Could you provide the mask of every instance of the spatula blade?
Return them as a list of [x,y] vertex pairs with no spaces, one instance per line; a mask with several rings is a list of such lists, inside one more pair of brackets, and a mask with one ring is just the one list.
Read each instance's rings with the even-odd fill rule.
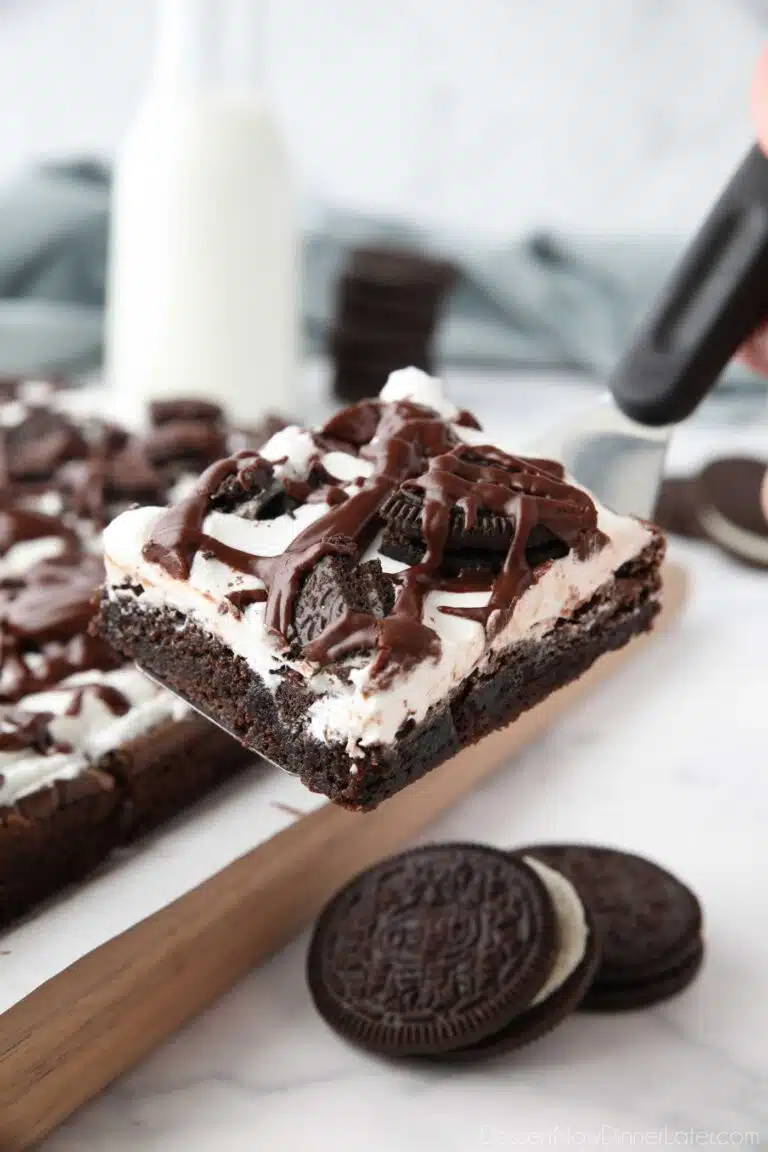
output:
[[657,428],[644,426],[625,417],[609,394],[565,423],[548,431],[527,449],[526,455],[549,459],[562,463],[570,477],[587,489],[599,502],[617,513],[649,519],[655,508],[672,426]]
[[[196,703],[192,702],[189,698],[177,690],[172,688],[154,673],[149,671],[137,661],[135,666],[142,674],[159,688],[174,695],[191,709],[229,735],[234,739],[237,739],[233,731],[225,725],[213,715]],[[278,763],[266,756],[259,750],[258,755],[268,763],[290,775],[299,775],[296,771],[286,765]]]

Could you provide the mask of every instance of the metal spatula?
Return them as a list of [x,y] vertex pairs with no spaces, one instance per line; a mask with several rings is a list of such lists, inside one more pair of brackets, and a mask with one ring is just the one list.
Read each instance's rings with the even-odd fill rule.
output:
[[530,454],[562,462],[570,474],[604,504],[618,513],[650,518],[656,503],[668,443],[674,426],[692,414],[738,349],[768,316],[768,160],[756,145],[747,155],[675,269],[659,299],[609,381],[606,397],[529,447]]

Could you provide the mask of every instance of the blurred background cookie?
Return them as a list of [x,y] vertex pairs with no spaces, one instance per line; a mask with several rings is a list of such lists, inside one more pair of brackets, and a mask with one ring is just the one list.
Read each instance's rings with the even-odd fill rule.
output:
[[696,503],[696,515],[707,537],[729,554],[743,563],[760,568],[768,568],[768,529],[760,499],[762,483],[768,466],[765,461],[749,457],[735,456],[716,460],[703,469],[695,483]]
[[393,248],[362,247],[353,250],[337,287],[335,323],[328,336],[328,350],[334,366],[333,391],[338,400],[355,401],[377,393],[384,385],[391,371],[412,365],[430,372],[434,371],[433,341],[447,297],[455,282],[457,270],[448,262]]
[[761,488],[768,464],[765,460],[744,456],[732,456],[714,459],[696,475],[687,477],[669,477],[664,480],[653,517],[655,523],[671,536],[708,541],[741,563],[756,568],[768,568],[768,528],[761,502]]

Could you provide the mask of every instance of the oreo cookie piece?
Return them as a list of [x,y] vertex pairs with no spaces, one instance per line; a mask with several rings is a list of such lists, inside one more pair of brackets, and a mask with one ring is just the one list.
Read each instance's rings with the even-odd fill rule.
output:
[[[294,617],[295,636],[302,648],[316,640],[327,628],[347,614],[357,614],[382,618],[391,612],[395,598],[395,588],[391,577],[384,573],[378,559],[358,564],[358,550],[351,539],[345,550],[322,557],[305,579],[296,602]],[[343,546],[344,542],[340,537],[338,545]]]
[[768,527],[761,503],[761,489],[767,466],[766,461],[745,457],[730,457],[716,460],[703,469],[695,483],[696,515],[704,534],[724,551],[744,564],[759,568],[768,567]]
[[[471,570],[500,571],[513,535],[514,521],[487,510],[479,510],[472,525],[467,529],[463,509],[455,505],[450,512],[448,537],[444,548],[441,569],[448,576]],[[387,557],[412,565],[421,563],[427,549],[422,530],[423,496],[418,490],[402,487],[388,498],[380,513],[386,524],[379,549]],[[531,568],[566,555],[569,548],[546,528],[537,524],[531,531],[526,546],[526,559]]]
[[654,523],[666,533],[690,539],[703,539],[705,535],[701,526],[697,511],[696,485],[692,479],[683,477],[668,477],[663,480],[652,519]]
[[655,863],[636,855],[607,847],[557,844],[535,846],[519,850],[516,854],[534,858],[559,871],[573,883],[595,920],[601,941],[602,958],[596,978],[581,1006],[586,1009],[613,1010],[644,1007],[679,992],[696,975],[703,956],[701,904],[685,884]]
[[18,424],[3,429],[2,434],[6,468],[10,479],[24,481],[49,479],[60,465],[68,461],[86,456],[88,448],[85,438],[77,427],[63,414],[44,408],[32,408]]
[[[447,549],[475,548],[484,551],[505,553],[511,540],[514,525],[512,519],[484,510],[479,510],[471,527],[466,527],[464,509],[455,505],[450,511],[449,528],[446,544]],[[418,542],[424,544],[422,525],[424,498],[421,492],[402,486],[388,498],[381,510],[381,515],[388,526],[391,543],[401,539]]]
[[307,977],[314,1005],[329,1025],[343,1037],[371,1051],[388,1056],[436,1056],[477,1043],[499,1031],[526,1010],[550,977],[557,954],[557,923],[551,899],[538,873],[524,862],[496,849],[470,844],[427,845],[396,856],[359,875],[330,901],[316,924],[308,952]]
[[111,491],[114,498],[128,498],[139,500],[160,499],[164,492],[164,484],[161,476],[149,459],[144,442],[139,437],[131,436],[120,450],[112,457],[108,471]]
[[0,620],[12,636],[25,643],[40,645],[47,641],[65,641],[87,632],[93,617],[93,599],[105,579],[103,560],[95,555],[81,555],[65,553],[39,562],[26,571],[20,588],[4,590],[3,602],[0,606]]
[[600,961],[601,953],[598,934],[592,917],[572,883],[560,873],[532,857],[524,857],[524,862],[536,872],[546,888],[556,913],[558,944],[556,960],[547,980],[524,1011],[498,1032],[474,1044],[442,1056],[444,1060],[474,1060],[509,1052],[533,1042],[553,1030],[579,1006],[593,983]]
[[245,519],[253,520],[262,518],[273,500],[281,500],[281,486],[274,478],[272,464],[257,454],[244,452],[238,457],[236,470],[230,473],[224,478],[210,495],[210,507],[215,510],[227,513],[235,513]]

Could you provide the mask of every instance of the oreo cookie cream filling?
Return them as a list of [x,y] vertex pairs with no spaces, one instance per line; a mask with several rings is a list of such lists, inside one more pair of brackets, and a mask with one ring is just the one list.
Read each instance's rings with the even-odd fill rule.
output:
[[107,579],[98,626],[111,643],[236,733],[241,742],[295,768],[308,785],[351,807],[371,807],[484,733],[507,723],[556,688],[579,675],[596,657],[649,627],[656,613],[663,540],[653,527],[603,509],[554,462],[515,456],[491,443],[474,418],[447,401],[438,382],[414,368],[393,373],[379,397],[341,410],[320,429],[282,428],[259,449],[233,453],[214,464],[171,507],[140,507],[121,513],[103,532]]

